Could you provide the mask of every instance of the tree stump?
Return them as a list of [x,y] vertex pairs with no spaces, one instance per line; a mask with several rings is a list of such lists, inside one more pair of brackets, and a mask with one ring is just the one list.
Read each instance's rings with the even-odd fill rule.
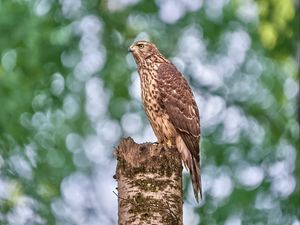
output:
[[168,225],[182,225],[182,206],[183,202],[182,183],[182,165],[180,155],[176,149],[167,149],[160,145],[151,143],[137,144],[130,138],[126,138],[121,141],[115,152],[117,159],[116,177],[118,185],[118,225],[141,225],[145,224]]

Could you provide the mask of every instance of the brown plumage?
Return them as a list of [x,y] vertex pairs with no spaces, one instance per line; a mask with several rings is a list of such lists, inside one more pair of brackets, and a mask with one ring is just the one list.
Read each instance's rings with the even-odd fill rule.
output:
[[154,44],[146,41],[139,41],[130,46],[129,50],[133,55],[138,67],[139,76],[141,80],[142,100],[144,104],[144,108],[154,132],[157,138],[159,143],[169,146],[176,146],[181,155],[182,160],[185,166],[190,171],[195,197],[198,202],[202,196],[200,170],[200,151],[199,147],[200,135],[200,121],[198,109],[190,87],[185,79],[172,63],[165,58],[158,50]]

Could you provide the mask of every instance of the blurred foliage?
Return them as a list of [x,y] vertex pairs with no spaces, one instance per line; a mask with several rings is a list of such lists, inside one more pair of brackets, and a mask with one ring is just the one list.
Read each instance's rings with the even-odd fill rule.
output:
[[[285,0],[229,1],[159,1],[111,0],[107,1],[53,0],[0,0],[0,104],[0,224],[116,224],[116,199],[109,188],[115,184],[110,175],[107,183],[100,177],[107,173],[113,174],[114,162],[112,152],[120,137],[129,135],[147,141],[147,122],[140,102],[134,93],[137,87],[134,63],[126,50],[136,37],[148,37],[183,71],[194,90],[200,110],[202,121],[202,166],[205,197],[200,206],[193,205],[187,176],[185,184],[186,207],[194,207],[185,219],[187,224],[285,224],[300,225],[299,107],[299,1]],[[105,194],[100,191],[101,181],[112,196],[106,201]],[[96,203],[92,201],[95,195],[100,196]],[[108,200],[115,206],[109,207]]]

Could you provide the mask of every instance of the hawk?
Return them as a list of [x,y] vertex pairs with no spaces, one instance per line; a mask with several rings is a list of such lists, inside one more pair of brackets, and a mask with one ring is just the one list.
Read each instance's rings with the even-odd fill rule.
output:
[[162,55],[154,44],[146,41],[138,41],[133,44],[128,49],[132,54],[136,62],[141,83],[141,94],[144,108],[152,128],[159,143],[169,147],[176,147],[180,154],[185,167],[189,169],[195,196],[197,203],[202,196],[200,170],[200,151],[199,147],[200,137],[200,123],[199,112],[192,92],[186,80],[173,64]]

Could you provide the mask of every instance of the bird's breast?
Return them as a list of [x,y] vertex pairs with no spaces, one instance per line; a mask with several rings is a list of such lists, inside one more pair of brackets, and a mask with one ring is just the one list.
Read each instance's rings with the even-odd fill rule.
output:
[[170,142],[173,146],[175,143],[175,136],[176,132],[172,124],[170,123],[168,114],[167,114],[165,109],[161,103],[161,90],[159,89],[158,82],[157,69],[149,70],[145,69],[139,71],[141,79],[141,89],[142,99],[144,106],[145,111],[152,127],[157,138],[160,143]]
[[148,117],[150,113],[160,114],[161,113],[161,109],[159,103],[160,94],[158,85],[157,80],[157,71],[155,70],[151,71],[147,70],[142,70],[141,72],[140,70],[141,82],[141,88],[142,100]]

